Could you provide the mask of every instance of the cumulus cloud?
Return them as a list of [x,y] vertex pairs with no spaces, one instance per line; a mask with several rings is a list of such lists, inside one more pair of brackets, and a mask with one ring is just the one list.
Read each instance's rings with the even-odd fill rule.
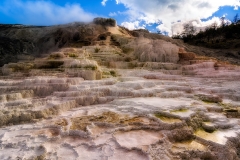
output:
[[[104,6],[105,6],[107,1],[109,0],[104,0],[100,3]],[[117,1],[116,3],[118,3]]]
[[[218,26],[220,26],[222,22],[221,21],[219,17],[214,17],[206,21],[202,21],[201,19],[196,19],[188,21],[182,22],[177,22],[172,24],[171,28],[171,32],[174,36],[175,35],[179,34],[183,32],[184,28],[183,26],[187,24],[189,24],[195,27],[197,32],[201,31],[199,30],[205,30],[207,26],[208,27],[215,23]],[[160,26],[156,27],[160,30],[161,30]],[[228,23],[231,21],[226,20],[225,23],[228,22]]]
[[123,26],[131,30],[138,29],[144,29],[145,27],[146,26],[141,26],[140,23],[140,21],[135,21],[133,22],[125,22],[121,23],[121,26]]
[[1,6],[0,7],[0,12],[2,12],[10,17],[14,17],[17,21],[25,24],[44,25],[50,25],[67,23],[76,21],[87,22],[91,21],[96,15],[84,11],[79,4],[67,4],[64,6],[60,6],[53,3],[49,1],[33,1],[27,0],[29,1],[15,0],[8,0]]
[[172,23],[180,20],[183,22],[199,19],[205,19],[211,16],[214,12],[218,11],[219,7],[224,6],[232,6],[236,8],[240,5],[240,0],[210,0],[212,1],[206,0],[174,0],[170,1],[166,0],[153,0],[149,1],[143,0],[117,0],[117,4],[118,3],[124,4],[127,9],[127,12],[129,17],[129,21],[145,21],[147,25],[149,23],[154,23],[159,21],[163,22],[157,27],[160,29],[171,33],[172,27]]

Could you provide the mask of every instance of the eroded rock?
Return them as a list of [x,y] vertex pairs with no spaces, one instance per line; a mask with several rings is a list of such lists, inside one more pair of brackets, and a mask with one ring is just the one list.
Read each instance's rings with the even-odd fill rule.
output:
[[[239,85],[240,71],[239,67],[224,63],[208,57],[200,57],[176,45],[173,40],[141,30],[132,32],[117,26],[115,21],[104,19],[95,19],[95,23],[89,25],[76,23],[70,24],[65,28],[54,30],[54,37],[42,37],[40,45],[47,43],[46,51],[53,46],[58,47],[68,46],[37,58],[20,62],[6,64],[1,69],[0,91],[0,159],[115,159],[162,159],[228,159],[232,160],[239,159],[239,136],[240,132],[239,113],[239,102],[240,94]],[[15,33],[8,33],[16,38],[21,35],[30,40],[32,33],[26,31],[25,26],[20,29]]]

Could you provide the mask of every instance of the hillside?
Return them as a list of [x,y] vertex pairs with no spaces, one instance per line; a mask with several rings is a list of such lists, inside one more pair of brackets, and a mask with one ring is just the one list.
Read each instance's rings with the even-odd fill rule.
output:
[[189,33],[186,31],[183,32],[182,37],[180,36],[174,36],[174,38],[178,38],[182,39],[185,43],[187,45],[195,52],[198,54],[209,56],[212,56],[225,61],[229,61],[231,63],[238,64],[239,66],[240,62],[240,24],[238,23],[233,23],[229,25],[224,25],[220,27],[216,26],[216,24],[214,24],[206,28],[205,30],[193,35]]
[[0,35],[1,39],[0,44],[1,48],[0,91],[0,159],[74,159],[81,160],[102,159],[117,160],[123,157],[127,160],[138,159],[136,160],[165,159],[180,160],[185,159],[236,160],[240,159],[240,69],[237,58],[225,57],[223,52],[220,57],[217,50],[187,44],[168,37],[151,33],[145,30],[137,30],[131,31],[116,25],[116,21],[112,19],[96,18],[91,24],[75,23],[56,26],[46,26],[1,25]]
[[0,25],[0,39],[1,37],[0,46],[1,49],[0,52],[1,57],[0,62],[0,66],[9,62],[16,62],[19,60],[30,59],[41,56],[41,55],[50,53],[51,51],[55,51],[63,47],[67,47],[75,44],[79,47],[89,45],[95,41],[96,41],[98,37],[96,37],[99,33],[103,33],[107,31],[106,28],[108,26],[115,26],[116,24],[115,20],[109,22],[105,22],[101,26],[101,19],[96,21],[90,24],[80,23],[73,23],[64,25],[54,26],[35,26],[13,25]]
[[205,29],[207,30],[203,31],[202,31],[192,36],[188,36],[184,38],[185,41],[195,45],[206,46],[204,47],[219,49],[238,49],[239,51],[240,45],[240,40],[239,42],[240,36],[240,24],[238,23],[233,23],[229,25],[224,25],[220,27],[215,26],[213,25]]

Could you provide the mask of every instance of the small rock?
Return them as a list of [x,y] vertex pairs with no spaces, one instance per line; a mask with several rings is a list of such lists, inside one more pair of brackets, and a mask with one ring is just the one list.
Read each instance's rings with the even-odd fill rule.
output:
[[222,98],[220,98],[220,97],[216,95],[204,94],[198,94],[197,97],[201,100],[207,102],[213,103],[217,103],[222,102]]

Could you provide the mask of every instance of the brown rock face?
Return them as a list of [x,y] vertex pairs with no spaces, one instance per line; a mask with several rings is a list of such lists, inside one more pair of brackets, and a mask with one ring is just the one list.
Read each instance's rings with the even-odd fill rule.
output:
[[191,52],[184,51],[186,50],[183,48],[179,48],[179,52],[178,52],[180,60],[192,60],[196,58],[196,57],[195,53]]

